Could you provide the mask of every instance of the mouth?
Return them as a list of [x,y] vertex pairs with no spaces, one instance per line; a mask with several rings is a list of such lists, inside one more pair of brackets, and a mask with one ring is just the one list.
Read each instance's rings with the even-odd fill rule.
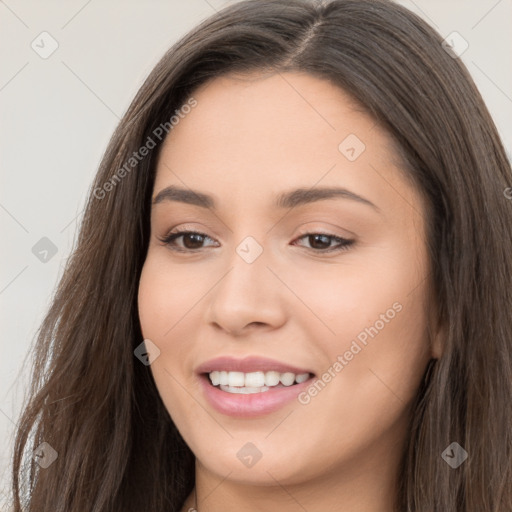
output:
[[229,416],[240,418],[248,418],[268,414],[281,408],[292,401],[311,384],[316,375],[312,371],[265,358],[255,357],[249,357],[242,359],[224,357],[209,361],[199,366],[196,371],[200,380],[207,402],[217,411]]

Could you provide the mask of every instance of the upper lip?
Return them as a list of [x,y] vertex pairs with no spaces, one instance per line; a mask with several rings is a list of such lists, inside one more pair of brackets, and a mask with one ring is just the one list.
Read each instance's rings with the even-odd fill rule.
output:
[[290,372],[295,374],[314,373],[309,370],[275,360],[257,356],[249,356],[241,359],[229,356],[224,356],[209,360],[201,364],[197,367],[196,372],[200,374],[207,373],[214,371],[237,371],[247,373],[259,371],[276,371],[280,373]]

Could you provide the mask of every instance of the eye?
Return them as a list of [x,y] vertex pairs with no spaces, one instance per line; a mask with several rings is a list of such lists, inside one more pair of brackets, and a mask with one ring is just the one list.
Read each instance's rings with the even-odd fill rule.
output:
[[[324,233],[307,233],[298,238],[297,240],[306,239],[310,245],[309,248],[317,252],[324,252],[322,253],[346,250],[352,245],[354,244],[354,240],[347,239],[330,234]],[[337,242],[337,246],[332,247],[331,244],[333,241]]]
[[[189,230],[177,230],[160,239],[163,244],[168,246],[173,250],[181,252],[193,252],[203,248],[202,244],[207,240],[214,241],[210,237],[203,233]],[[330,234],[324,233],[306,233],[296,240],[306,239],[311,247],[306,247],[316,252],[324,253],[346,250],[354,243],[354,240],[347,239]],[[181,239],[182,245],[177,244],[177,239]],[[332,242],[336,242],[338,245],[331,246]]]
[[[177,230],[160,239],[162,243],[168,246],[173,250],[184,252],[195,251],[202,248],[201,245],[205,239],[213,240],[205,234],[196,231],[186,230],[181,231]],[[182,237],[183,246],[177,245],[175,241]]]

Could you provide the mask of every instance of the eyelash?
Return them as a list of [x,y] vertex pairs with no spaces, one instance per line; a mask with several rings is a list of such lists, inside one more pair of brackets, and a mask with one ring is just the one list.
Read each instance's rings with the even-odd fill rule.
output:
[[[340,245],[337,247],[317,250],[313,248],[306,248],[317,253],[325,253],[346,251],[354,244],[354,240],[347,239],[323,232],[310,232],[301,235],[298,239],[305,238],[311,236],[318,235],[326,237],[338,242]],[[174,241],[178,238],[188,234],[198,235],[205,238],[209,238],[212,240],[208,235],[197,231],[189,230],[178,230],[168,234],[168,235],[158,239],[164,244],[174,251],[186,253],[192,253],[200,251],[202,249],[187,249],[173,245]]]

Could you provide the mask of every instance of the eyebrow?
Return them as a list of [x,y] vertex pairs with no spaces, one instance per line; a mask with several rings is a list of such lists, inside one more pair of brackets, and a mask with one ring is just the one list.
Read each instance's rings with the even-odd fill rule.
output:
[[[323,200],[326,200],[335,198],[346,199],[370,206],[377,211],[381,211],[376,205],[367,199],[344,188],[338,187],[317,187],[313,188],[299,188],[286,192],[282,193],[277,196],[274,204],[276,208],[284,209],[288,209]],[[205,193],[195,190],[182,188],[175,185],[171,185],[161,190],[153,200],[153,205],[161,203],[165,201],[175,201],[206,208],[216,210],[217,206],[213,197]]]

